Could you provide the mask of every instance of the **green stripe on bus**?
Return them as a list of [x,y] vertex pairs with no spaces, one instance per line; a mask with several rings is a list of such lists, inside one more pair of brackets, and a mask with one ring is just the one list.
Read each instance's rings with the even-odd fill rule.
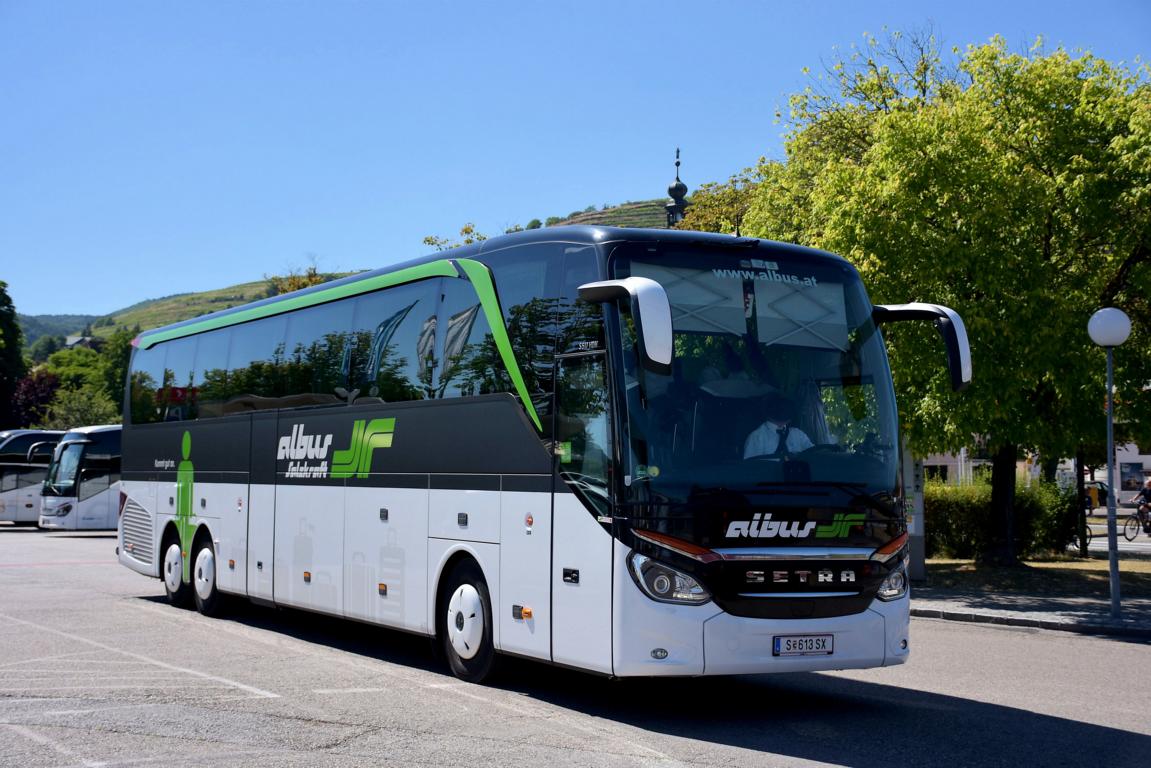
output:
[[214,318],[209,318],[180,327],[143,333],[140,338],[140,347],[146,349],[158,343],[276,315],[303,308],[402,284],[434,277],[458,277],[458,273],[448,259],[433,262],[298,296],[289,295],[280,301]]
[[489,268],[480,262],[468,259],[459,259],[456,263],[464,271],[474,288],[482,306],[499,353],[528,414],[538,430],[542,431],[542,425],[528,391],[510,341]]

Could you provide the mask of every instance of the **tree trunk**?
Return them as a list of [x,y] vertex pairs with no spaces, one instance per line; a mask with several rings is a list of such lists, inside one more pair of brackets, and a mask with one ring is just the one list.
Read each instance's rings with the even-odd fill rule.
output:
[[1054,483],[1056,480],[1056,476],[1059,462],[1059,458],[1053,459],[1044,459],[1041,463],[1041,475],[1043,480],[1048,483]]
[[992,513],[989,520],[990,530],[987,531],[987,549],[976,557],[979,562],[998,565],[1018,565],[1014,535],[1014,508],[1016,477],[1017,446],[1012,444],[1001,447],[994,455],[992,469],[992,494],[991,499]]

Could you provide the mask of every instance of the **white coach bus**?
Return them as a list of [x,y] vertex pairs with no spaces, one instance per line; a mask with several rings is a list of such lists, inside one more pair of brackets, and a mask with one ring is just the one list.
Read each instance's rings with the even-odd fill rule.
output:
[[0,430],[0,521],[12,522],[18,525],[35,525],[39,518],[41,486],[45,478],[53,449],[64,432],[53,430]]
[[119,507],[121,460],[121,425],[103,425],[74,428],[65,433],[56,447],[41,492],[38,524],[40,528],[62,530],[116,530]]
[[126,406],[120,563],[162,581],[171,602],[212,614],[225,593],[437,637],[456,675],[479,682],[501,653],[614,676],[731,674],[870,667],[903,663],[908,653],[907,541],[892,381],[878,324],[905,319],[933,319],[945,339],[955,388],[970,380],[970,357],[962,322],[953,311],[933,305],[872,306],[853,266],[838,256],[792,245],[690,232],[574,227],[519,233],[146,332],[135,341]]

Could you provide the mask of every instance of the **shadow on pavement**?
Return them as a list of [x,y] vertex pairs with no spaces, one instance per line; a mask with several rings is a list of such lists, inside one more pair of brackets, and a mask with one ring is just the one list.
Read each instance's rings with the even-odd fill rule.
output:
[[[518,659],[504,659],[494,687],[524,695],[555,706],[656,733],[713,744],[793,758],[847,766],[908,765],[1067,765],[1144,766],[1151,749],[1151,737],[1099,725],[956,697],[815,673],[711,678],[613,680]],[[290,609],[282,610],[235,601],[222,619],[282,634],[349,653],[441,674],[452,680],[446,666],[435,658],[429,638]],[[164,603],[164,597],[147,596],[140,599]]]
[[814,673],[726,678],[606,681],[559,670],[516,664],[502,685],[540,700],[648,731],[793,758],[846,766],[913,765],[1067,765],[1146,766],[1151,737],[1107,727],[973,700]]

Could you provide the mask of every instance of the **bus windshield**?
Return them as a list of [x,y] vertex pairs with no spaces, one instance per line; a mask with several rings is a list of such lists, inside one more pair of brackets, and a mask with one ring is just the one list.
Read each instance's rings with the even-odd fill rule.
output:
[[44,495],[67,496],[74,495],[79,466],[85,445],[81,443],[73,443],[64,446],[59,455],[50,467],[44,487]]
[[756,249],[636,244],[617,248],[612,263],[613,277],[642,276],[659,282],[667,292],[673,318],[674,360],[669,376],[643,369],[637,362],[634,325],[625,307],[621,327],[623,356],[622,397],[624,504],[686,503],[729,492],[751,505],[785,501],[780,495],[815,494],[827,497],[822,506],[848,505],[861,496],[891,500],[897,484],[896,410],[885,350],[871,318],[871,307],[855,269],[836,259]]

